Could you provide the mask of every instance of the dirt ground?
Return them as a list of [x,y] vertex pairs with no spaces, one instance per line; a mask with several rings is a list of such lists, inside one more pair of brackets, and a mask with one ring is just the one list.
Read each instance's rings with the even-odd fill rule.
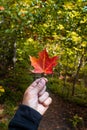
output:
[[[81,107],[72,103],[68,103],[68,102],[63,100],[59,97],[58,96],[58,95],[51,94],[51,96],[53,100],[52,104],[51,104],[49,109],[48,109],[46,113],[42,119],[38,130],[87,130],[87,108]],[[74,128],[72,127],[72,123],[70,122],[73,122],[69,120],[74,118],[73,117],[77,114],[79,118],[82,117],[84,121],[81,121],[78,126],[78,128]]]

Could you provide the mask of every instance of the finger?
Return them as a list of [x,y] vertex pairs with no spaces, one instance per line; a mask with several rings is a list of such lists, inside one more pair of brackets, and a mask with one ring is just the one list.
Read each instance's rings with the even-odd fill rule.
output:
[[47,80],[45,79],[47,78],[40,78],[40,79],[35,88],[36,91],[39,95],[40,90],[41,91],[45,88]]
[[44,86],[44,88],[39,92],[39,96],[43,95],[46,90],[46,86]]
[[49,97],[49,93],[48,92],[44,92],[44,94],[40,96],[38,100],[39,100],[40,103],[42,103]]
[[52,103],[52,98],[50,97],[48,97],[43,103],[44,106],[47,107]]
[[[43,88],[44,84],[45,85],[47,81],[47,79],[43,77],[43,78],[36,79],[27,89],[27,91],[31,90],[35,88],[37,88],[39,87],[37,86],[42,86],[40,87],[39,88]],[[42,85],[40,85],[41,83],[42,81]],[[44,80],[44,81],[43,82],[43,80]]]
[[38,79],[31,84],[30,87],[28,87],[24,94],[27,98],[31,98],[37,96],[39,96],[39,92],[43,90],[46,85],[47,79],[45,78],[41,78],[39,79]]
[[36,79],[29,87],[35,88],[40,81],[42,79],[38,78],[40,79]]

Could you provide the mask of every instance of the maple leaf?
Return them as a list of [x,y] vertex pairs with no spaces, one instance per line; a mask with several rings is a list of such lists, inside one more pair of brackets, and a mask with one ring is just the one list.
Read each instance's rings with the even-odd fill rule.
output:
[[58,56],[53,56],[55,57],[50,58],[45,48],[43,51],[42,49],[41,53],[40,51],[38,55],[39,55],[39,58],[34,57],[30,56],[31,65],[35,68],[34,69],[32,72],[34,73],[38,73],[51,74],[53,73],[53,66],[54,68],[57,64],[57,62]]

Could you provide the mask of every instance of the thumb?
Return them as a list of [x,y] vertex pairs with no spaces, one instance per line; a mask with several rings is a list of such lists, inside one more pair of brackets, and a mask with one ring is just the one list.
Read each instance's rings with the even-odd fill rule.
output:
[[41,92],[44,88],[46,85],[47,79],[43,77],[42,78],[36,79],[27,89],[27,91],[30,91],[28,92],[32,91],[36,92],[38,95],[40,91]]
[[34,81],[37,83],[35,87],[34,87],[37,93],[41,92],[44,88],[46,85],[47,79],[43,77],[44,78],[39,78],[41,79]]

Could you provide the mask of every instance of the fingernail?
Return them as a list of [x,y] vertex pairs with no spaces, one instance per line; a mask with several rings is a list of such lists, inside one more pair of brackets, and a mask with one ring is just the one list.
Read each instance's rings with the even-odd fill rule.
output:
[[48,79],[44,77],[42,77],[45,81],[46,83],[48,80]]
[[47,83],[45,82],[47,81],[43,78],[41,78],[40,82],[43,84]]

